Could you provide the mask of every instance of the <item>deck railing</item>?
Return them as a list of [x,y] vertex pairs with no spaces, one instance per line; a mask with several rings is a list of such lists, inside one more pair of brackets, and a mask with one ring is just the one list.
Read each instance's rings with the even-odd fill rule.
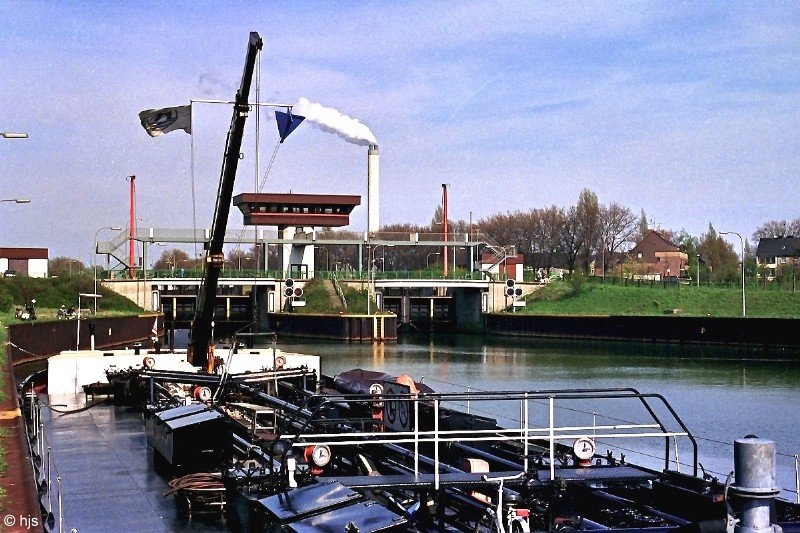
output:
[[[346,446],[373,444],[414,445],[414,474],[419,475],[420,444],[433,443],[434,489],[440,488],[439,476],[442,465],[439,455],[440,445],[451,443],[484,442],[511,442],[522,447],[522,472],[528,472],[530,468],[530,451],[545,444],[551,480],[555,479],[556,464],[559,459],[556,449],[557,442],[572,442],[582,438],[609,441],[620,439],[664,439],[663,469],[669,470],[673,461],[671,457],[671,442],[680,437],[688,438],[691,447],[693,475],[698,474],[697,442],[664,397],[658,394],[644,394],[632,389],[582,389],[573,391],[483,392],[406,395],[388,394],[371,396],[359,395],[342,395],[333,400],[321,395],[311,395],[305,405],[317,405],[300,429],[292,435],[283,435],[292,448],[304,448],[309,445]],[[407,421],[398,431],[354,431],[337,434],[314,432],[315,422],[319,420],[327,405],[332,405],[337,402],[362,403],[369,406],[378,401],[384,403],[384,412],[393,410],[397,413],[405,413]],[[556,404],[584,400],[599,402],[603,400],[628,400],[640,404],[649,417],[648,423],[592,425],[557,425],[555,419]],[[465,402],[502,404],[515,403],[520,412],[519,427],[483,429],[461,429],[443,430],[440,426],[442,409]],[[419,430],[419,406],[423,403],[433,408],[433,429]],[[547,424],[539,425],[532,424],[530,413],[532,407],[543,402],[548,406]],[[657,407],[670,415],[670,424],[677,427],[671,431],[656,413]]]

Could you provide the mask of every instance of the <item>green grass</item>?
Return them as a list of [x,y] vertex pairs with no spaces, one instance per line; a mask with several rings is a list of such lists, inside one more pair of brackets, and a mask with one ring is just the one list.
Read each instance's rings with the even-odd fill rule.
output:
[[[348,313],[353,314],[367,314],[367,290],[359,290],[349,286],[343,286],[343,291],[348,304]],[[375,313],[375,301],[373,297],[371,304],[371,311]]]
[[[19,276],[8,278],[0,278],[0,312],[9,310],[13,311],[16,306],[21,307],[32,299],[36,299],[37,317],[41,319],[49,315],[49,310],[57,310],[60,305],[68,306],[73,305],[78,306],[78,293],[94,293],[94,281],[92,277],[84,275],[62,275],[54,278],[32,278],[25,276]],[[139,307],[130,300],[110,290],[98,285],[98,293],[103,296],[97,300],[98,306],[98,314],[102,311],[133,312],[142,311]],[[80,304],[85,308],[93,304],[93,300],[84,298]]]
[[[680,309],[679,315],[700,316],[736,317],[742,315],[742,294],[739,288],[699,287],[691,285],[664,286],[660,284],[627,287],[618,285],[586,283],[576,292],[572,286],[565,282],[555,282],[543,287],[533,295],[527,298],[527,305],[522,312],[537,314],[614,315],[663,315],[674,309]],[[800,292],[766,290],[753,287],[746,290],[747,317],[800,318]]]
[[[348,307],[346,311],[338,297],[331,298],[321,279],[315,278],[304,284],[304,292],[305,306],[295,308],[293,312],[303,314],[339,314],[345,312],[349,314],[367,314],[367,291],[354,288],[343,283],[342,287]],[[371,311],[375,313],[375,301],[373,297],[371,304]]]
[[343,310],[342,306],[337,302],[331,300],[322,280],[312,279],[304,284],[303,290],[304,292],[303,297],[306,303],[304,307],[295,308],[293,312],[304,314],[337,313]]

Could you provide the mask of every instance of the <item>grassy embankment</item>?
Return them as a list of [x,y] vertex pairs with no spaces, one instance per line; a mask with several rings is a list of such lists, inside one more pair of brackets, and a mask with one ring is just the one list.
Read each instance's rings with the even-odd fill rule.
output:
[[[739,286],[725,287],[715,287],[687,285],[664,285],[660,283],[623,286],[609,283],[604,284],[584,281],[557,281],[542,287],[536,292],[526,298],[527,306],[523,309],[517,309],[517,313],[547,314],[652,316],[670,314],[676,309],[678,315],[694,316],[739,317],[742,311],[741,292]],[[747,317],[800,318],[800,291],[777,290],[749,285],[746,289]],[[331,297],[322,280],[312,279],[303,286],[306,306],[295,308],[294,312],[303,313],[339,314],[345,311],[338,297]],[[353,314],[366,314],[367,291],[343,285],[348,307],[347,312]]]
[[[304,284],[304,298],[306,302],[305,306],[295,308],[293,312],[309,314],[338,314],[342,313],[355,314],[365,314],[367,310],[367,290],[359,290],[346,285],[341,286],[347,302],[347,310],[345,311],[338,296],[331,295],[326,288],[323,280],[314,278]],[[373,313],[375,303],[373,298],[372,306]]]
[[[644,283],[641,287],[593,283],[581,283],[555,282],[543,287],[526,299],[526,307],[516,311],[537,314],[612,315],[661,315],[668,314],[677,309],[680,315],[695,316],[737,317],[742,315],[742,294],[740,288],[710,287],[687,285],[667,286],[657,283],[652,286]],[[758,287],[746,287],[746,308],[748,317],[800,318],[800,293],[787,290],[771,290]]]
[[[6,380],[14,378],[6,375],[6,325],[20,322],[14,316],[16,307],[22,307],[32,299],[36,299],[36,312],[38,321],[56,320],[58,309],[61,305],[69,306],[78,304],[77,297],[78,293],[94,293],[94,281],[92,277],[83,276],[63,276],[56,278],[33,278],[22,276],[7,278],[0,278],[0,342],[2,346],[0,353],[0,400],[5,399],[4,386]],[[113,316],[128,316],[139,313],[143,310],[126,298],[111,291],[98,286],[98,293],[103,296],[98,302],[98,316],[106,317]],[[6,470],[3,442],[6,436],[0,432],[0,479]],[[82,299],[81,303],[85,310],[94,304],[93,300]],[[0,509],[5,492],[0,486]]]

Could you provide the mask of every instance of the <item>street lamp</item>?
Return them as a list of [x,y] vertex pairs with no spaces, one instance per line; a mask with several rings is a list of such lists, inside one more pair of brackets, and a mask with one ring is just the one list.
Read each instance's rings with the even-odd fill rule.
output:
[[[99,246],[98,237],[100,232],[104,230],[119,231],[123,228],[119,227],[101,227],[95,232],[94,241],[95,249],[95,253],[93,256],[93,266],[94,288],[94,293],[97,294],[97,263],[96,258],[99,252]],[[94,305],[94,313],[96,316],[97,310],[97,302],[95,298]]]
[[606,244],[606,240],[605,235],[602,239],[602,269],[601,276],[604,283],[605,280],[605,258]]
[[[241,276],[242,266],[242,257],[241,253],[238,257],[238,269]],[[247,261],[252,260],[252,258],[251,256],[247,256],[243,258]]]
[[368,266],[368,284],[367,307],[367,315],[371,314],[371,295],[375,292],[374,269],[374,265],[375,261],[382,258],[375,259],[374,255],[379,246],[386,246],[384,245],[377,245],[371,248]]
[[[78,310],[77,323],[76,350],[80,350],[80,330],[81,308],[81,297],[93,297],[95,300],[95,307],[96,305],[96,299],[102,297],[102,295],[95,293],[78,293]],[[94,350],[94,335],[92,332],[91,339],[91,349]]]
[[326,254],[326,271],[329,272],[330,270],[329,255],[330,257],[329,250],[326,248],[320,248],[320,250],[324,251]]
[[30,199],[22,198],[16,198],[12,199],[0,199],[0,202],[14,202],[18,204],[26,204],[31,202],[31,200]]
[[745,258],[744,253],[744,241],[742,237],[739,233],[731,231],[726,232],[720,232],[720,235],[725,235],[732,234],[738,236],[740,240],[741,246],[741,266],[742,288],[742,316],[746,318],[745,291],[745,266],[744,262]]
[[701,254],[696,254],[697,260],[697,286],[699,289],[700,285],[700,264]]
[[23,132],[19,133],[11,132],[0,132],[0,136],[7,139],[23,139],[28,138],[28,134]]
[[429,264],[429,260],[431,255],[441,255],[441,252],[430,252],[432,253],[428,253],[426,259],[426,268],[430,266]]

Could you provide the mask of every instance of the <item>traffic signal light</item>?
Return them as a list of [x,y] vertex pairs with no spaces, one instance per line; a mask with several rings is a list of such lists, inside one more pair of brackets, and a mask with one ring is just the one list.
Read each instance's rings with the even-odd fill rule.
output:
[[506,281],[506,285],[505,294],[507,297],[513,297],[515,294],[515,280],[511,279],[507,279]]

